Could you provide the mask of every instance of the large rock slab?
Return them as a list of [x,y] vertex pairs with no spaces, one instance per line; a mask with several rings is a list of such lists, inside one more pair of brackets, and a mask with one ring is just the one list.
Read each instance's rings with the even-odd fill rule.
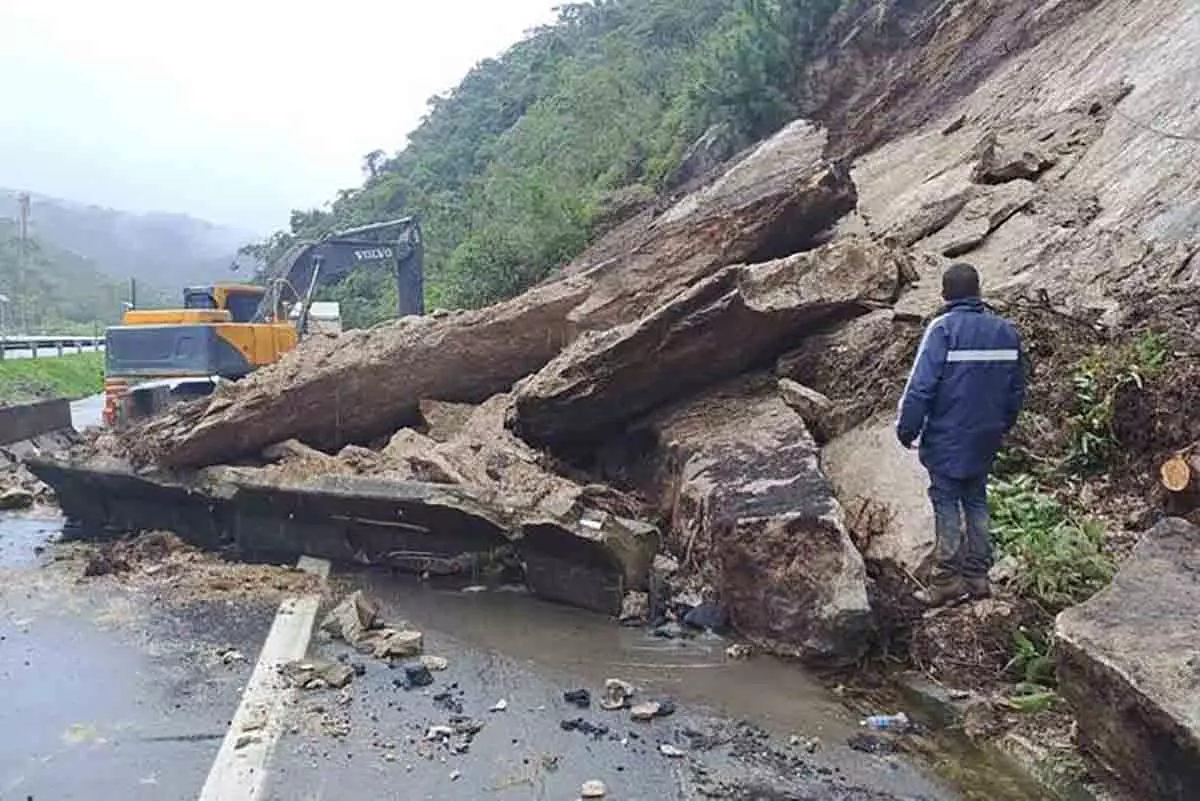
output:
[[132,429],[121,438],[120,446],[137,461],[174,467],[210,465],[254,453],[269,444],[294,437],[318,448],[333,450],[347,443],[368,440],[419,420],[419,401],[429,398],[462,402],[480,402],[544,365],[568,342],[566,314],[587,295],[587,282],[570,280],[549,285],[484,310],[440,317],[406,318],[372,330],[352,332],[337,339],[311,339],[281,361],[217,392],[213,397],[190,404]]
[[658,471],[644,491],[657,495],[662,513],[670,522],[664,536],[687,570],[696,571],[716,587],[734,626],[768,650],[818,664],[846,664],[855,661],[865,650],[872,626],[863,561],[847,534],[840,505],[819,464],[818,449],[800,417],[783,402],[771,377],[761,376],[727,385],[641,421],[628,435],[634,441],[653,441]]
[[592,441],[658,406],[769,361],[807,333],[895,300],[912,268],[905,253],[871,240],[848,239],[809,252],[762,264],[727,268],[684,292],[644,318],[605,332],[582,337],[517,390],[510,427],[526,440],[539,446]]
[[896,440],[893,416],[875,418],[843,434],[829,443],[823,450],[821,464],[834,487],[865,558],[886,564],[923,580],[932,565],[935,537],[932,509],[927,496],[928,476],[914,450],[905,450]]
[[580,329],[603,329],[644,316],[683,290],[728,265],[769,260],[813,247],[821,234],[856,207],[856,191],[845,167],[824,160],[826,133],[809,123],[797,121],[756,147],[708,185],[683,197],[659,215],[640,215],[610,232],[569,265],[566,273],[585,276],[594,283],[590,297],[571,313],[571,320]]
[[990,234],[1033,203],[1037,187],[1030,180],[1013,180],[998,186],[979,190],[954,218],[936,232],[921,242],[921,247],[934,251],[948,258],[956,258],[972,251],[980,246]]
[[1072,703],[1078,719],[1080,744],[1108,767],[1139,798],[1179,801],[1195,798],[1200,782],[1200,529],[1180,519],[1166,519],[1145,534],[1110,586],[1087,602],[1060,614],[1056,623],[1060,691]]

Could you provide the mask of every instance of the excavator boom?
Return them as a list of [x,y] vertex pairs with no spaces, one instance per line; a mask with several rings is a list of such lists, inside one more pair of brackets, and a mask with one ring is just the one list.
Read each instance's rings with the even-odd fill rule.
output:
[[423,245],[420,225],[416,217],[407,217],[337,232],[314,242],[302,243],[293,248],[282,261],[278,273],[268,277],[269,289],[260,306],[256,320],[278,319],[283,307],[302,303],[297,328],[303,333],[308,311],[316,289],[339,282],[355,268],[372,265],[386,265],[393,274],[398,290],[398,316],[419,315],[424,314]]

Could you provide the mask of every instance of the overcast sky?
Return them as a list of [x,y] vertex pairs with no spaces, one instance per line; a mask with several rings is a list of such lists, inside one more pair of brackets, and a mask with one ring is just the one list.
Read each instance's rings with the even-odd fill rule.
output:
[[394,152],[421,117],[428,97],[451,88],[478,60],[499,54],[528,29],[553,19],[554,0],[153,0],[0,0],[0,185],[137,211],[176,211],[264,232],[285,225],[290,208],[319,205],[360,180],[361,156],[376,148]]

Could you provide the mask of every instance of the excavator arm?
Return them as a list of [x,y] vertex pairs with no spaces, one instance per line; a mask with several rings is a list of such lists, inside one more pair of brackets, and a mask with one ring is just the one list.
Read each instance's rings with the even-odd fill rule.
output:
[[388,265],[397,284],[399,316],[424,314],[423,259],[423,244],[420,224],[414,216],[337,232],[317,241],[297,244],[285,257],[277,274],[268,278],[268,289],[255,318],[260,321],[285,319],[285,309],[301,304],[297,324],[298,331],[303,335],[307,326],[308,312],[317,289],[337,283],[358,267],[380,264]]

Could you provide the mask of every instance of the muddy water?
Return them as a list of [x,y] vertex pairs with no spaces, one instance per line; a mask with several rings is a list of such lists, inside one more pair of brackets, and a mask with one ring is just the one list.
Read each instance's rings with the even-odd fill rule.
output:
[[[843,748],[847,738],[860,731],[857,715],[821,681],[797,665],[762,656],[747,661],[731,660],[724,653],[731,641],[713,636],[682,640],[659,639],[643,629],[619,627],[601,616],[540,601],[518,587],[491,588],[481,592],[464,591],[462,584],[430,584],[380,571],[338,576],[340,590],[363,589],[388,609],[397,610],[417,627],[446,633],[476,648],[494,651],[544,672],[558,673],[596,687],[607,678],[622,678],[645,690],[647,694],[667,694],[684,704],[736,720],[749,720],[780,736],[819,737],[830,752],[840,748],[850,770],[867,758]],[[940,778],[955,789],[945,797],[976,801],[1050,801],[1054,798],[994,755],[985,755],[954,737],[909,738],[909,745],[923,757],[923,771]],[[904,783],[897,769],[897,784]]]
[[536,662],[539,668],[567,673],[602,685],[605,678],[619,677],[655,693],[661,693],[736,718],[748,718],[775,732],[838,739],[858,731],[857,721],[827,689],[804,671],[773,659],[729,660],[724,653],[731,641],[714,636],[683,640],[659,639],[643,629],[621,627],[598,615],[540,601],[516,587],[464,593],[458,585],[429,586],[412,579],[374,572],[355,579],[371,595],[405,611],[416,624],[449,633],[478,647],[496,650],[512,658]]

